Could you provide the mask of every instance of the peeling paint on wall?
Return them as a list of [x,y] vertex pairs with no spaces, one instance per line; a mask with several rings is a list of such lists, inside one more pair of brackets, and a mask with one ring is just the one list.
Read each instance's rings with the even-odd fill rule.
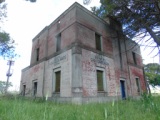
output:
[[100,55],[97,54],[90,51],[84,50],[83,48],[82,53],[82,70],[83,88],[83,92],[84,96],[96,96],[97,94],[97,86],[96,71],[96,67],[104,68],[105,72],[106,71],[105,75],[107,75],[103,78],[107,78],[105,80],[107,84],[106,87],[107,91],[109,96],[114,96],[116,93],[116,89],[115,79],[114,70],[113,59],[111,63],[111,58],[108,58],[104,56]]

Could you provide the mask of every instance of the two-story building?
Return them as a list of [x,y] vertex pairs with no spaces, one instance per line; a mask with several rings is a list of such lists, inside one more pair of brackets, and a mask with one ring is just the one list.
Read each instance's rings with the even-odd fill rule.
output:
[[109,17],[104,20],[98,17],[78,3],[75,3],[70,7],[48,26],[43,29],[32,41],[32,51],[30,65],[22,70],[22,75],[21,79],[20,88],[22,95],[29,97],[44,97],[48,96],[49,98],[60,102],[65,101],[82,103],[90,101],[101,102],[116,99],[122,99],[130,97],[137,97],[146,90],[146,86],[144,78],[142,60],[140,52],[140,47],[136,43],[131,40],[127,39],[122,33],[122,28],[120,24],[115,20],[113,18]]

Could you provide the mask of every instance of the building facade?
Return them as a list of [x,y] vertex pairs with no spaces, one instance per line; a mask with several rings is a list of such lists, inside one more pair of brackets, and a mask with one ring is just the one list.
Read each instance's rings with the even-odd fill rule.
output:
[[75,3],[69,8],[54,21],[48,26],[43,29],[32,41],[32,51],[30,65],[22,70],[22,74],[21,78],[20,89],[22,95],[29,97],[48,97],[56,101],[62,101],[77,102],[81,103],[91,101],[97,101],[101,102],[116,99],[124,99],[130,97],[138,97],[142,93],[146,91],[146,86],[144,78],[142,60],[140,52],[140,47],[134,42],[126,38],[122,33],[122,29],[120,24],[116,21],[110,17],[105,20],[99,18],[89,11],[82,6],[77,3]]

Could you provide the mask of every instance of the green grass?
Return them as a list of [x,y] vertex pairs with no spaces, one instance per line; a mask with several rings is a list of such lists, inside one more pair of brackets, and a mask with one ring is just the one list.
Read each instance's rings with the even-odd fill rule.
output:
[[0,101],[0,120],[160,120],[160,97],[150,97],[144,96],[142,100],[132,100],[116,101],[105,103],[92,103],[80,105],[68,104],[61,104],[50,102],[29,100],[25,100],[17,98],[11,99],[5,98],[1,98]]

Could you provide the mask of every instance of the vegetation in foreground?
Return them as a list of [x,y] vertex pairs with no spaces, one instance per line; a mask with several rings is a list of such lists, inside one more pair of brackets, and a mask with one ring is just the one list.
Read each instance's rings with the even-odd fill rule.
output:
[[70,104],[60,104],[47,101],[37,100],[27,100],[21,99],[16,97],[11,99],[5,98],[1,98],[0,101],[0,120],[160,120],[160,114],[159,116],[160,110],[160,96],[154,97],[149,96],[145,96],[140,100],[132,100],[114,101],[106,103],[92,103],[80,105]]

